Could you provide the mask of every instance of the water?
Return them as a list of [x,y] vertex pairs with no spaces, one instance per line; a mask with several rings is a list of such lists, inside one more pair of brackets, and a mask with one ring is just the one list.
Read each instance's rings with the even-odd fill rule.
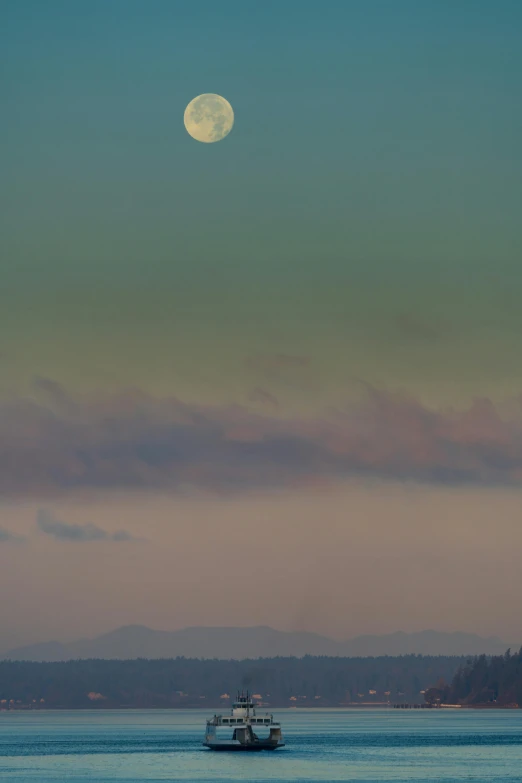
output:
[[0,712],[0,779],[17,783],[59,783],[80,781],[91,783],[158,781],[193,781],[209,783],[216,781],[360,781],[373,782],[428,781],[442,783],[481,781],[504,783],[522,783],[522,710],[457,711],[433,710],[353,709],[349,710],[278,710],[287,743],[284,749],[256,754],[214,753],[202,747],[201,742],[207,713],[202,711],[26,712]]

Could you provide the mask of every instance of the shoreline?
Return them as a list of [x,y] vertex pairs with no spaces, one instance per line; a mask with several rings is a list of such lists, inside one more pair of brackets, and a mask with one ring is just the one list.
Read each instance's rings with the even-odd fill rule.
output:
[[[443,705],[439,706],[417,705],[409,705],[378,703],[374,704],[353,704],[322,706],[271,706],[272,710],[300,710],[314,712],[337,710],[341,711],[354,710],[386,710],[416,712],[429,710],[430,711],[479,710],[513,710],[522,709],[521,705],[516,704],[500,705],[483,704],[471,705]],[[22,706],[9,708],[0,708],[0,714],[14,712],[19,713],[68,712],[80,712],[97,713],[123,711],[138,711],[142,712],[157,711],[179,712],[183,711],[206,712],[225,709],[221,706],[216,707],[208,705],[204,707],[194,705],[180,706],[162,706],[146,707],[121,705],[106,707],[101,706],[83,707],[51,706],[39,707]]]

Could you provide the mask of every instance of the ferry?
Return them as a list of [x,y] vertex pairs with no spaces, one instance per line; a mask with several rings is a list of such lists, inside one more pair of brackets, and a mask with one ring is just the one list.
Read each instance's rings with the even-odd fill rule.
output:
[[[214,715],[212,719],[207,720],[205,738],[203,745],[213,750],[234,751],[251,751],[274,750],[285,746],[280,723],[274,719],[272,714],[258,715],[250,693],[241,691],[237,695],[229,716],[219,715]],[[228,729],[228,737],[221,736],[217,729]],[[258,737],[257,731],[264,734]]]

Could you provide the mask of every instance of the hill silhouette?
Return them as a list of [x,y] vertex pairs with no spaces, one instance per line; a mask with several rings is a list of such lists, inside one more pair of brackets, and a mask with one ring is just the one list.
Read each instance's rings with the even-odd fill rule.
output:
[[51,641],[5,651],[0,657],[4,659],[52,662],[79,659],[99,658],[103,659],[172,658],[176,657],[236,660],[282,656],[301,657],[306,655],[338,657],[392,656],[413,654],[457,656],[502,654],[509,645],[496,637],[483,638],[474,634],[460,633],[448,633],[430,630],[414,633],[399,632],[383,635],[364,635],[342,642],[310,632],[284,632],[266,626],[242,627],[191,627],[176,631],[161,631],[138,625],[128,625],[94,638],[65,643]]

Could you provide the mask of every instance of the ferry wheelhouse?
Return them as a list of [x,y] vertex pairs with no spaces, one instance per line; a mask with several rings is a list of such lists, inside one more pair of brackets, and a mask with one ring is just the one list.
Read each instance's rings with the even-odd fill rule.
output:
[[[274,720],[273,715],[268,713],[258,715],[250,693],[238,692],[229,716],[219,715],[214,715],[212,719],[207,720],[204,745],[213,750],[251,751],[272,750],[285,746],[280,723]],[[228,736],[224,736],[222,729],[228,729]]]

